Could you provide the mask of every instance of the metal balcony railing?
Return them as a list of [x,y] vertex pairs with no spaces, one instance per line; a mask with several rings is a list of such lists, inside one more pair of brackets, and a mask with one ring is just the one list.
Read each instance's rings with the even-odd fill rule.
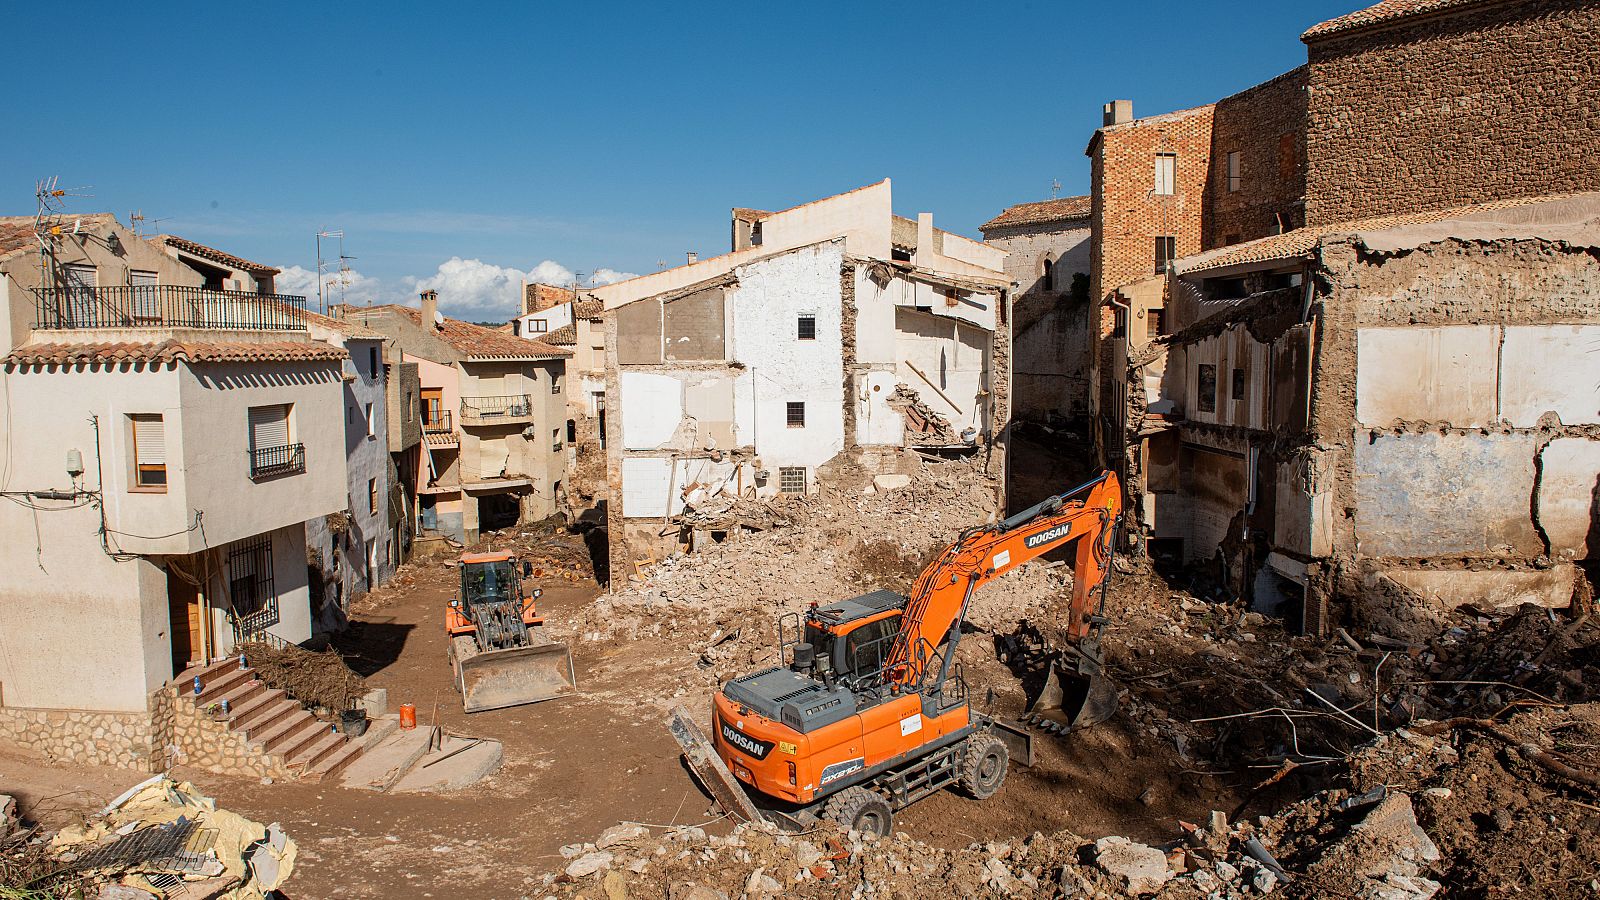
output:
[[533,414],[530,395],[515,395],[484,397],[462,397],[461,414],[462,424],[493,424],[531,420]]
[[423,422],[423,432],[430,434],[447,434],[454,431],[453,414],[451,410],[434,410],[425,414]]
[[250,461],[250,475],[252,479],[262,479],[305,472],[305,457],[303,444],[295,443],[281,446],[258,448],[249,451]]
[[301,296],[214,290],[196,287],[171,285],[73,287],[33,289],[35,309],[33,328],[41,330],[111,328],[181,328],[285,331],[305,330],[306,298]]

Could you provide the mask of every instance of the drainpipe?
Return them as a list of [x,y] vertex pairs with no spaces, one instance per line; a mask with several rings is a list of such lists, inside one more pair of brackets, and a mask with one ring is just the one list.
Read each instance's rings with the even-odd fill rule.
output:
[[[1126,416],[1127,412],[1126,408],[1128,392],[1126,365],[1124,371],[1120,373],[1116,383],[1117,387],[1114,393],[1118,406],[1115,416],[1119,447],[1118,455],[1121,460],[1121,464],[1118,474],[1123,487],[1126,501],[1128,492]],[[1119,301],[1113,292],[1109,301],[1112,306],[1122,309],[1125,313],[1123,343],[1125,361],[1131,346],[1130,334],[1131,324],[1131,301]]]

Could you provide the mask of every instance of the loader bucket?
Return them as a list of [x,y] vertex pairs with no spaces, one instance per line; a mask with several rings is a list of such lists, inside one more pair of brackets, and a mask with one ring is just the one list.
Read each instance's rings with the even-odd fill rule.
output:
[[1100,674],[1082,673],[1058,660],[1054,662],[1041,692],[1026,709],[1024,721],[1058,734],[1098,724],[1109,719],[1118,710],[1118,690],[1111,680]]
[[547,643],[540,645],[482,652],[459,662],[464,710],[469,713],[540,702],[577,692],[571,652],[565,644]]

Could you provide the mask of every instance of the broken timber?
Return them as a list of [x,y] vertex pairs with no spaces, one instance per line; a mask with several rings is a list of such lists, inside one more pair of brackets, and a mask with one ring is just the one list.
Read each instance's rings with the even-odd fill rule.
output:
[[747,821],[758,822],[764,819],[726,765],[716,754],[712,745],[698,726],[692,720],[684,707],[680,705],[673,708],[668,727],[682,749],[687,763],[700,782],[729,814]]

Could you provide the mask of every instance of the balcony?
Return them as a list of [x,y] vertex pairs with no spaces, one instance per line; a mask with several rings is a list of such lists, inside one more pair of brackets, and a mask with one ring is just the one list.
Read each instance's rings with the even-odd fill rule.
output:
[[459,445],[459,437],[454,426],[453,415],[450,410],[428,410],[422,423],[423,439],[431,447],[451,447]]
[[212,290],[198,287],[171,285],[47,288],[34,290],[34,330],[146,328],[180,328],[234,330],[305,331],[305,298],[300,296]]
[[534,420],[530,395],[518,395],[475,397],[462,397],[461,416],[462,425],[528,424]]
[[248,451],[250,459],[250,477],[256,481],[305,472],[305,460],[304,445],[299,443],[278,446],[259,448]]

